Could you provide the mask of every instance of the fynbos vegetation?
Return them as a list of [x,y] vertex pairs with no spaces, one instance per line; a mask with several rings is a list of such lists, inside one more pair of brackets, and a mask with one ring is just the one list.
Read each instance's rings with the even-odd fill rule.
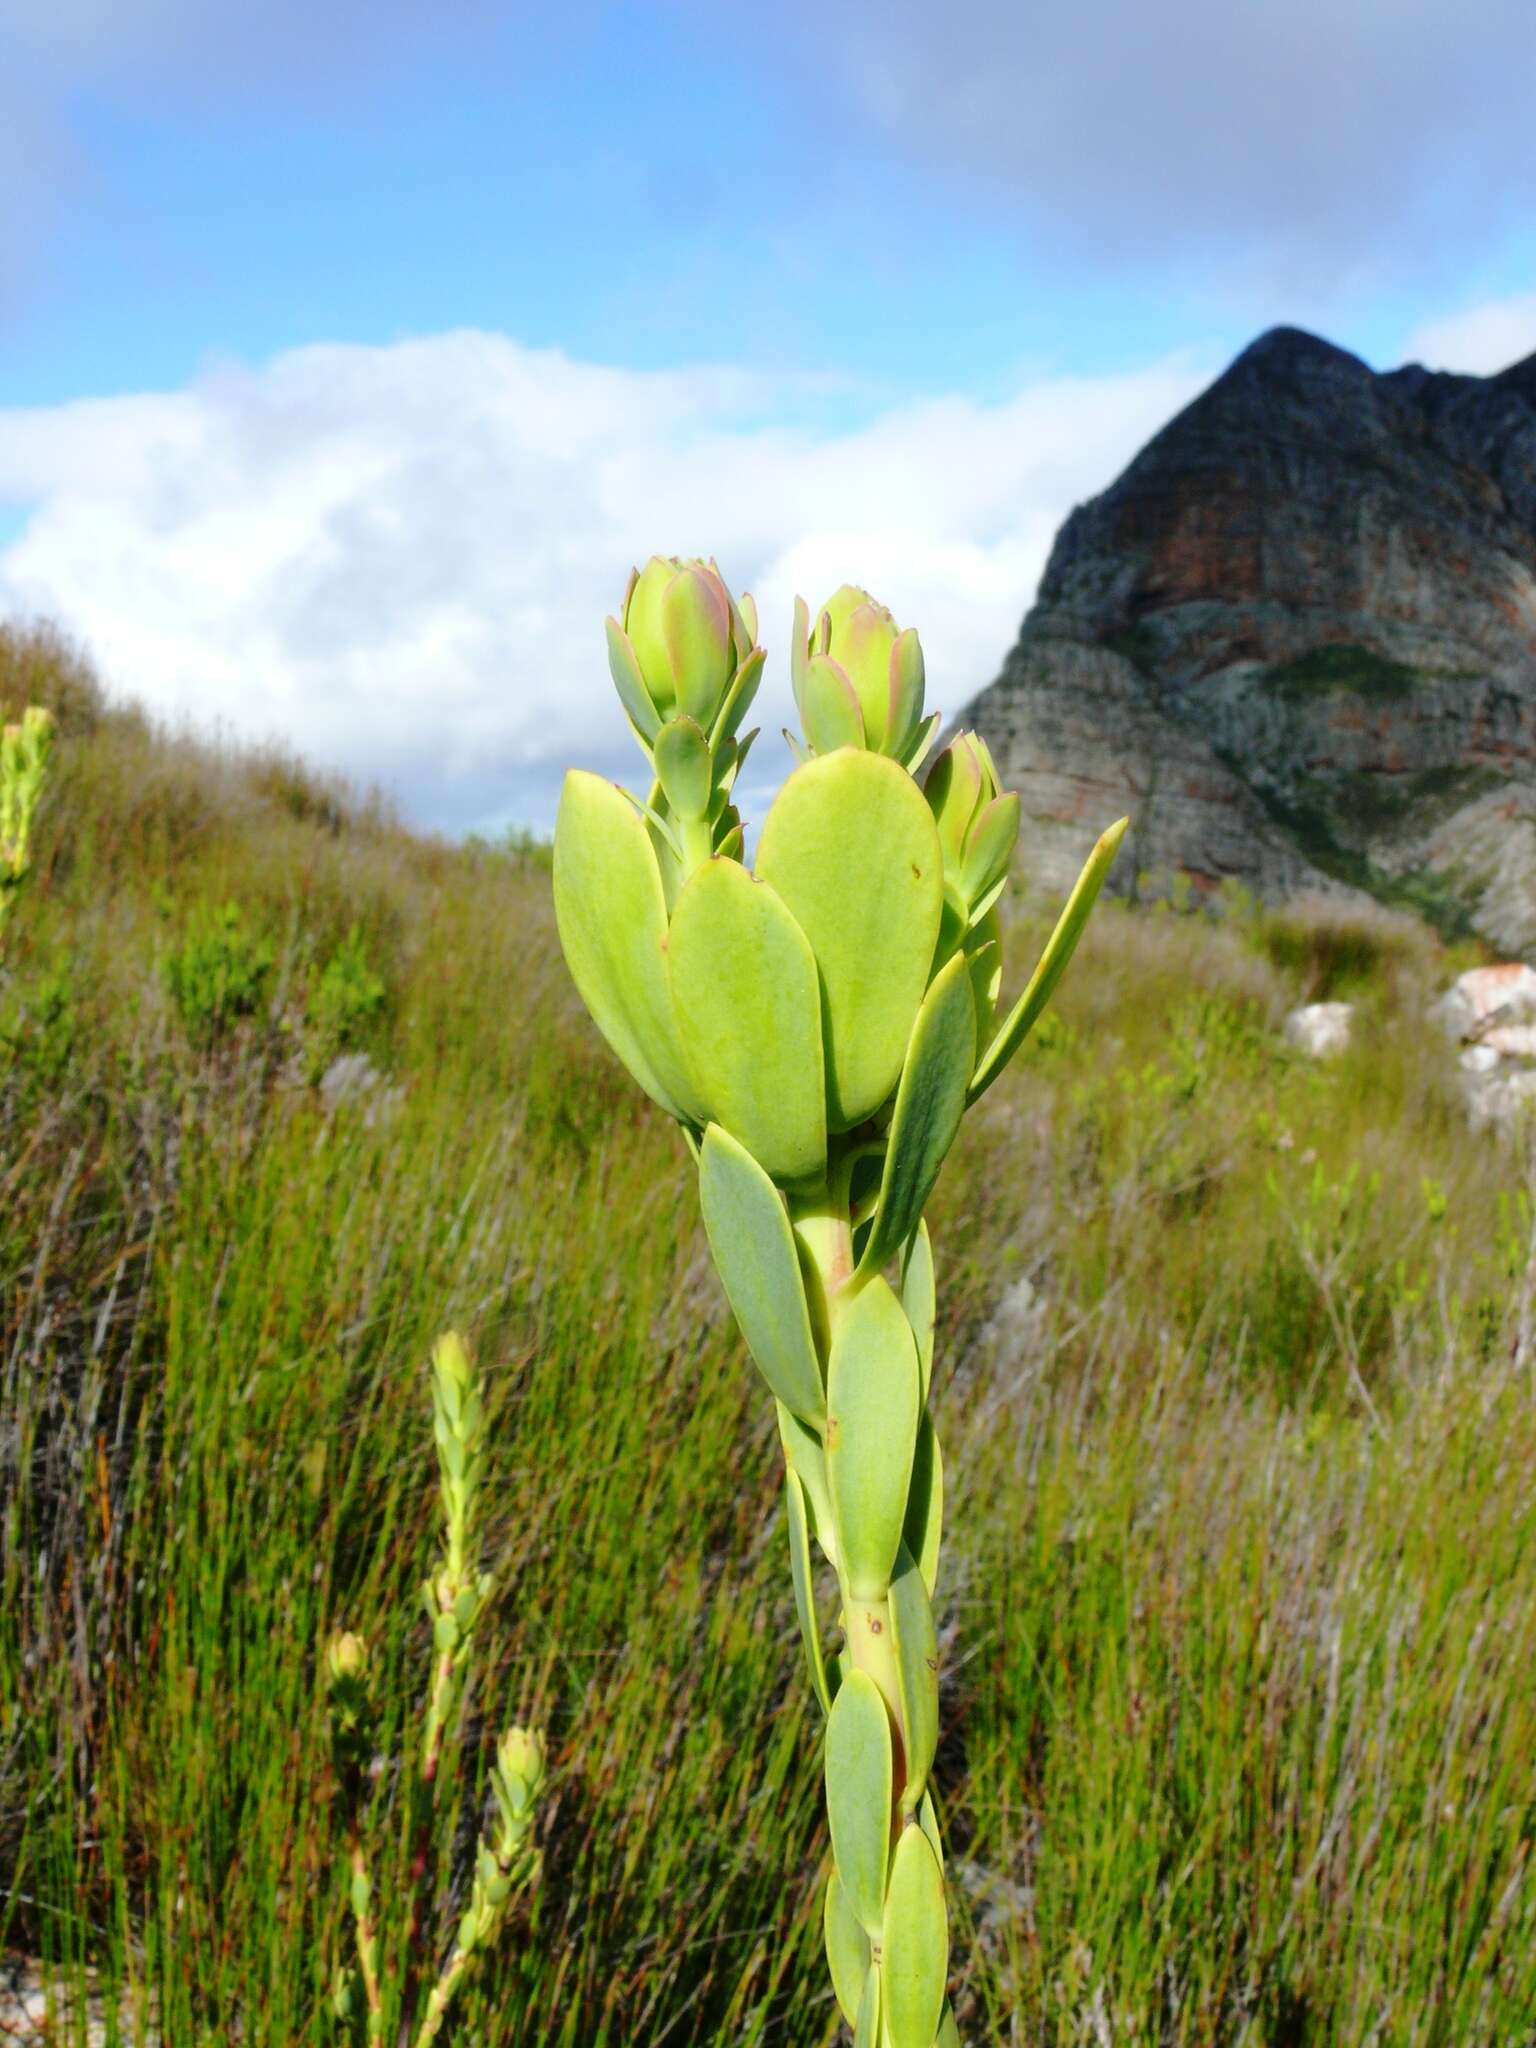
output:
[[[0,980],[0,1945],[45,1975],[62,2020],[94,1983],[124,2042],[283,2048],[335,2038],[333,1968],[356,1947],[337,1861],[330,1713],[316,1653],[340,1629],[366,1634],[380,1808],[367,1839],[391,1911],[411,1844],[394,1759],[414,1769],[442,1513],[423,1476],[422,1360],[445,1328],[473,1333],[485,1411],[477,1561],[500,1589],[481,1610],[421,1904],[445,1962],[473,1893],[500,1733],[513,1713],[544,1729],[551,1770],[532,1833],[545,1873],[461,1981],[445,2027],[486,2048],[833,2048],[845,2025],[821,1974],[827,1841],[785,1530],[780,1434],[722,1297],[675,1127],[627,1078],[583,1013],[556,945],[547,854],[528,845],[444,847],[289,760],[201,748],[108,705],[58,642],[0,634],[5,706],[48,705],[59,731]],[[934,1610],[951,2000],[962,2041],[1066,2048],[1125,2042],[1508,2048],[1536,2012],[1536,1689],[1536,1263],[1521,1149],[1469,1129],[1453,1063],[1423,1008],[1476,953],[1388,913],[1270,912],[1235,896],[1203,912],[1100,905],[1045,1016],[963,1122],[926,1212],[940,1260],[928,1412],[945,1454],[944,1546]],[[233,904],[274,957],[258,1004],[205,1044],[175,1006],[163,965],[201,905]],[[319,983],[352,932],[387,998],[350,1029],[373,1083],[341,1095],[316,1083]],[[1322,1064],[1294,1052],[1279,1028],[1295,1002],[1343,994],[1357,1005],[1350,1049]],[[1035,958],[1056,912],[1033,895],[1029,837],[996,910],[1010,958]]]

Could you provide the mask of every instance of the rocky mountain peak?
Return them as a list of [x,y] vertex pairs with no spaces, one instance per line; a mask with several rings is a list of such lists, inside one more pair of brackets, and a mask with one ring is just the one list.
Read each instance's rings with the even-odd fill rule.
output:
[[1111,486],[1070,514],[1057,536],[1037,598],[998,680],[967,711],[1025,797],[1043,878],[1062,880],[1089,825],[1132,810],[1136,869],[1154,875],[1181,872],[1202,888],[1233,878],[1268,896],[1301,887],[1358,888],[1423,907],[1446,925],[1469,920],[1506,945],[1536,943],[1536,355],[1486,379],[1409,366],[1386,373],[1301,328],[1266,331],[1146,445]]

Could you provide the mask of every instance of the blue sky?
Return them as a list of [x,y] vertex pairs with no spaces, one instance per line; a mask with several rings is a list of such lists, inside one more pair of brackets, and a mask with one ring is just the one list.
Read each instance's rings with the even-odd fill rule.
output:
[[788,600],[862,580],[923,630],[938,699],[953,709],[993,674],[1031,597],[1055,525],[1258,330],[1280,320],[1311,326],[1383,367],[1412,356],[1483,372],[1536,348],[1536,140],[1525,93],[1536,40],[1525,5],[1486,0],[1454,17],[1435,0],[1298,0],[1286,10],[1187,0],[1155,12],[1118,0],[1061,8],[952,3],[620,7],[581,0],[559,11],[342,0],[215,11],[198,0],[0,0],[0,615],[51,614],[92,648],[109,682],[172,717],[273,737],[397,790],[409,815],[445,830],[548,817],[563,760],[624,761],[604,699],[600,630],[633,553],[708,550],[763,599],[770,729],[781,712]]

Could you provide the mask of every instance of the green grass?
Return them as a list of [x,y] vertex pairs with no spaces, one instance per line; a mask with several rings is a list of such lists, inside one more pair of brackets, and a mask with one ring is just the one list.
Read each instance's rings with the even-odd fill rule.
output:
[[[317,1657],[331,1627],[362,1621],[376,1640],[394,1726],[413,1710],[426,1653],[416,1590],[434,1545],[426,1351],[450,1321],[475,1335],[493,1412],[484,1522],[499,1590],[487,1617],[436,1881],[445,1906],[464,1884],[490,1743],[514,1715],[550,1729],[544,1883],[462,2008],[464,2041],[580,2048],[825,2047],[839,2037],[820,1956],[818,1743],[796,1643],[772,1426],[709,1267],[685,1150],[596,1041],[560,965],[540,851],[435,845],[289,761],[219,757],[80,700],[0,983],[0,1939],[158,2015],[168,2044],[326,2042],[325,1998],[343,1937]],[[1033,1046],[969,1121],[932,1211],[941,1289],[937,1408],[951,1498],[940,1606],[945,1736],[938,1767],[958,1909],[953,1987],[968,2042],[1511,2043],[1529,2038],[1535,2012],[1536,1390],[1518,1335],[1531,1310],[1531,1199],[1515,1152],[1471,1136],[1421,1008],[1454,962],[1430,933],[1387,921],[1365,936],[1246,908],[1223,920],[1104,906]],[[182,1015],[166,967],[206,906],[229,904],[273,960],[252,1014]],[[327,964],[383,984],[356,1030],[389,1085],[331,1112],[312,1080]],[[1291,1054],[1277,1028],[1289,1003],[1344,984],[1364,1007],[1358,1048],[1326,1067]],[[1013,987],[1049,914],[1026,903],[1013,912]],[[399,1820],[386,1771],[377,1825]]]

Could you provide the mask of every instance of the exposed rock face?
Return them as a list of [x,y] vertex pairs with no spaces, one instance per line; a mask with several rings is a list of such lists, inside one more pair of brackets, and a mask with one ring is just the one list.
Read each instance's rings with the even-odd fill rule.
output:
[[1117,879],[1179,869],[1207,888],[1231,876],[1270,897],[1303,886],[1359,887],[1471,921],[1509,951],[1536,946],[1536,356],[1491,379],[1428,372],[1415,366],[1380,375],[1348,353],[1292,328],[1258,339],[1206,392],[1165,427],[1104,494],[1073,511],[1059,533],[1035,604],[998,680],[963,714],[990,741],[1005,777],[1023,793],[1035,871],[1054,885],[1070,880],[1094,830],[1127,808],[1134,817],[1132,852]]

